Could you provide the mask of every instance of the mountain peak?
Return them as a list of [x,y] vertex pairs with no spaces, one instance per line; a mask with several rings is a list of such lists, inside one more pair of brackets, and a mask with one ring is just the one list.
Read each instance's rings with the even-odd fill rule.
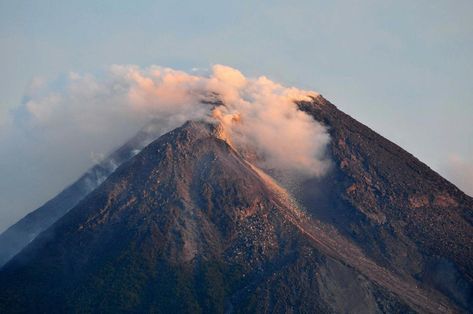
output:
[[[329,127],[332,139],[329,148],[334,168],[324,177],[304,180],[292,196],[274,180],[233,148],[221,125],[211,120],[190,121],[157,139],[119,167],[100,185],[0,270],[0,310],[47,311],[52,308],[61,313],[79,308],[85,311],[182,312],[351,312],[356,313],[395,312],[454,312],[471,304],[471,245],[471,200],[412,156],[339,111],[320,96],[298,106]],[[435,194],[449,195],[452,201],[435,202]],[[413,197],[418,194],[428,196],[416,201]]]
[[[218,312],[236,308],[251,310],[252,302],[248,292],[257,287],[264,287],[287,271],[295,273],[284,277],[295,284],[300,280],[296,274],[301,267],[313,270],[334,267],[341,269],[358,281],[355,271],[330,258],[326,261],[320,253],[293,224],[286,220],[282,210],[286,206],[280,194],[246,161],[224,141],[218,138],[219,126],[213,123],[190,121],[151,143],[138,154],[122,165],[101,185],[6,265],[0,272],[0,299],[2,308],[25,310],[50,309],[53,303],[59,312],[78,307],[105,311],[112,309],[149,311],[154,307],[164,310]],[[301,309],[329,309],[332,305],[320,295],[313,295],[300,305]],[[373,294],[384,290],[373,286],[360,293],[352,290],[373,306],[378,307]],[[175,298],[153,298],[176,292],[180,303],[174,303]],[[396,299],[382,297],[384,304],[404,303]],[[283,298],[283,291],[271,288],[273,297]],[[314,278],[307,279],[314,284],[320,279]],[[340,300],[342,308],[350,305]],[[16,287],[8,287],[13,281]],[[345,285],[340,281],[335,286]],[[31,285],[32,281],[42,284]]]

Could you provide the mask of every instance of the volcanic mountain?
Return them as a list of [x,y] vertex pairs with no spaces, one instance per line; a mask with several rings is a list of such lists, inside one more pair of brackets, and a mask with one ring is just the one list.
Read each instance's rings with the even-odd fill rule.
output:
[[220,125],[206,122],[191,121],[157,139],[116,169],[105,181],[75,204],[70,210],[37,237],[0,270],[0,312],[207,312],[273,312],[404,313],[412,312],[439,313],[467,312],[473,305],[473,200],[408,153],[341,112],[321,96],[298,103],[299,108],[327,127],[331,136],[328,153],[333,161],[332,169],[322,178],[306,180],[299,188],[289,192],[226,141]]

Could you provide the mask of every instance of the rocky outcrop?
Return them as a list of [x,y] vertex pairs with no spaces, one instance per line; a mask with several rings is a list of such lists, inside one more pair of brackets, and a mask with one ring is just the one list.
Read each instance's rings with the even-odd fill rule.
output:
[[[403,273],[418,279],[422,283],[434,286],[454,299],[465,308],[473,308],[473,199],[465,194],[416,158],[396,145],[342,112],[320,95],[309,102],[300,102],[298,106],[327,127],[332,138],[328,152],[334,163],[332,171],[325,179],[305,183],[304,194],[299,196],[315,217],[331,224],[363,248],[364,252],[379,263],[398,273]],[[442,268],[446,261],[451,267],[440,275],[446,280],[441,280],[432,268]],[[324,196],[318,196],[317,188],[327,192]]]

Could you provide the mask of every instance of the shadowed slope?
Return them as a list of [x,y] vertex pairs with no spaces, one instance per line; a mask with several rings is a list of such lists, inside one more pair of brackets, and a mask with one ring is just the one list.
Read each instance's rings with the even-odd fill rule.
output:
[[155,128],[151,123],[125,144],[109,156],[103,161],[93,167],[83,175],[75,182],[65,189],[52,199],[37,209],[33,211],[3,232],[0,236],[0,268],[10,259],[22,249],[40,233],[45,230],[77,204],[84,197],[93,190],[111,174],[119,165],[133,156],[141,149],[151,141],[157,137]]
[[299,107],[327,126],[332,139],[329,148],[329,154],[333,161],[333,169],[326,177],[306,182],[302,192],[298,196],[314,217],[331,224],[361,247],[367,255],[378,263],[397,273],[410,275],[423,283],[437,288],[465,308],[473,308],[473,199],[462,192],[412,155],[337,109],[337,108],[319,95],[313,102],[299,102]]

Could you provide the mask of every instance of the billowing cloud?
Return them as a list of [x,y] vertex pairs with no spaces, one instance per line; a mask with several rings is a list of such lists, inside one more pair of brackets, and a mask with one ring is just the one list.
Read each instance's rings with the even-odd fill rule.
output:
[[50,179],[55,176],[63,178],[48,181],[48,191],[56,191],[75,178],[101,156],[108,153],[131,137],[152,118],[160,128],[158,134],[162,134],[181,125],[186,121],[203,119],[221,122],[228,140],[235,148],[243,153],[251,152],[260,166],[269,169],[274,168],[305,176],[322,176],[330,163],[325,158],[324,150],[329,139],[325,128],[297,108],[293,101],[307,99],[317,93],[282,86],[265,77],[248,78],[236,69],[216,64],[207,75],[199,75],[157,66],[142,68],[131,65],[113,65],[105,74],[95,75],[71,73],[60,82],[49,84],[42,78],[34,79],[27,91],[24,102],[13,116],[10,135],[0,137],[4,149],[0,153],[6,162],[2,167],[10,167],[16,163],[18,158],[35,169],[24,174],[25,188],[28,189],[29,180],[42,180],[39,176]]
[[294,171],[311,176],[318,176],[323,174],[329,165],[324,155],[326,145],[329,139],[325,129],[306,114],[298,110],[294,104],[294,100],[306,100],[311,93],[293,88],[287,88],[264,77],[248,81],[236,70],[219,68],[219,71],[231,72],[224,75],[222,80],[219,75],[217,78],[222,85],[218,90],[223,96],[224,105],[215,109],[214,115],[223,123],[231,138],[241,149],[256,150],[264,167]]
[[[306,114],[298,110],[294,103],[295,100],[305,100],[316,93],[282,86],[263,76],[255,79],[249,79],[236,69],[221,65],[214,65],[210,76],[198,76],[167,68],[153,66],[143,70],[135,66],[120,66],[116,65],[111,67],[107,78],[99,80],[89,75],[70,74],[64,91],[60,93],[39,93],[42,97],[34,98],[24,103],[28,114],[27,128],[35,131],[40,130],[49,137],[62,137],[64,144],[75,136],[94,136],[103,133],[111,136],[100,136],[106,141],[116,136],[125,125],[137,128],[144,125],[151,117],[158,120],[164,132],[179,126],[187,120],[202,119],[211,116],[222,123],[235,145],[245,149],[253,149],[259,155],[261,161],[269,167],[292,169],[312,175],[321,175],[328,165],[324,157],[324,148],[328,140],[328,136],[323,127]],[[222,105],[215,107],[208,103],[213,100],[222,101]],[[127,136],[132,136],[125,127]]]

